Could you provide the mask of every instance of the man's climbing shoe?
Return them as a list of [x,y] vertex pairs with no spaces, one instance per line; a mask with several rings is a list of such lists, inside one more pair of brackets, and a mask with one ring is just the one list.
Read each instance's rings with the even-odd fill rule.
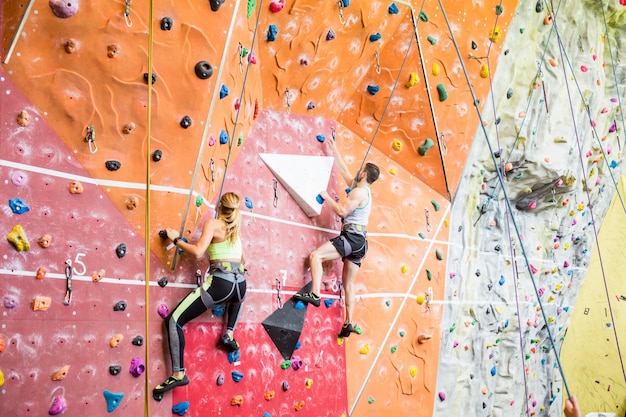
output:
[[189,384],[189,379],[185,374],[181,379],[171,376],[165,381],[159,385],[156,386],[153,391],[153,395],[160,395],[172,389],[180,386],[184,386]]
[[318,307],[320,306],[321,298],[317,295],[312,292],[308,292],[310,293],[298,293],[294,294],[293,298],[296,300],[302,301],[302,302],[313,305],[313,306]]
[[221,341],[222,345],[224,345],[228,351],[233,352],[239,349],[240,346],[236,340],[232,338],[227,334],[226,334],[222,336]]
[[342,338],[349,337],[351,333],[355,332],[355,330],[351,323],[345,323],[342,327],[342,328],[338,336]]

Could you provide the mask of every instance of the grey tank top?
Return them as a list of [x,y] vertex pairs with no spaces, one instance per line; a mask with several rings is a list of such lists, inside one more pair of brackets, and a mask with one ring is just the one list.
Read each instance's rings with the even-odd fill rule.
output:
[[368,223],[369,216],[371,211],[371,195],[370,188],[367,186],[361,187],[366,189],[368,193],[368,200],[366,205],[362,207],[358,207],[347,215],[344,219],[344,224],[356,224],[366,226]]

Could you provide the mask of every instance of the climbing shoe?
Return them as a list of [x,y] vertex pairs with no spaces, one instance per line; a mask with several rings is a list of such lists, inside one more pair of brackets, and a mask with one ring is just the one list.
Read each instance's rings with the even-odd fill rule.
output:
[[293,299],[301,301],[305,303],[314,305],[315,307],[319,307],[320,305],[321,298],[317,295],[312,292],[308,293],[298,293],[294,294]]
[[233,352],[239,349],[240,346],[236,340],[232,338],[227,334],[226,334],[222,336],[221,341],[222,345],[224,345],[229,351]]
[[182,386],[189,384],[189,379],[185,374],[181,379],[171,376],[165,381],[159,385],[156,386],[153,391],[153,394],[161,394],[170,390],[177,387]]
[[342,327],[340,332],[338,336],[342,338],[349,337],[351,333],[355,332],[354,328],[351,323],[345,323]]

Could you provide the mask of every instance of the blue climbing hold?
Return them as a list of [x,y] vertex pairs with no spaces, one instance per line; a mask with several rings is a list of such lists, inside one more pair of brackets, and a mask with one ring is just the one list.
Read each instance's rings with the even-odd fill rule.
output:
[[504,325],[505,328],[508,328],[509,324],[509,320],[507,318]]
[[264,412],[263,417],[271,417],[271,414],[267,413],[269,412]]
[[374,95],[380,90],[380,87],[376,85],[368,85],[367,90],[369,94]]
[[327,32],[326,37],[326,41],[330,41],[335,39],[336,37],[336,35],[332,28]]
[[541,364],[544,365],[545,365],[546,361],[546,360],[544,357],[541,361]]
[[301,342],[298,340],[295,346],[295,348],[296,350],[300,348],[301,346]]
[[108,390],[104,390],[103,394],[107,403],[107,411],[110,413],[114,411],[119,405],[125,394],[121,393],[114,393]]
[[350,0],[341,0],[341,3],[343,7],[348,7],[350,4]]
[[499,281],[499,285],[502,285],[500,286],[504,285],[505,281],[505,279],[503,275],[502,274]]
[[220,133],[219,138],[220,144],[227,144],[229,139],[227,132],[225,130],[221,130]]
[[325,200],[324,200],[320,194],[319,193],[316,197],[316,201],[320,204],[323,204]]
[[326,308],[330,308],[333,305],[334,301],[333,299],[326,299],[325,298],[324,303],[326,307]]
[[187,412],[189,408],[190,404],[188,401],[184,401],[172,406],[172,413],[177,415],[182,416],[187,413]]
[[563,306],[563,310],[566,312],[570,311],[569,310],[569,306],[565,306],[564,308]]
[[220,92],[220,99],[222,99],[229,95],[229,89],[224,83],[221,87]]
[[300,310],[305,308],[305,304],[301,301],[298,301],[294,304],[294,308]]
[[352,188],[348,187],[345,189],[346,195],[348,195],[350,193],[351,189]]
[[236,362],[240,359],[241,355],[240,351],[238,348],[237,350],[229,352],[227,356],[228,356],[228,362],[232,364]]
[[491,372],[490,370],[492,376],[495,376],[496,374],[496,368],[495,366],[491,368]]
[[371,34],[369,38],[370,42],[375,42],[381,39],[382,37],[383,36],[379,33],[373,33],[375,34]]
[[223,317],[225,313],[226,306],[225,303],[221,303],[219,304],[215,304],[212,308],[212,314],[217,317]]
[[318,134],[316,137],[319,142],[322,143],[325,141],[325,136],[321,134]]
[[391,14],[398,14],[399,12],[399,10],[395,3],[392,2],[388,8],[388,13]]
[[253,204],[252,200],[248,197],[245,197],[245,206],[249,209],[253,209]]
[[242,373],[237,371],[233,371],[231,374],[234,381],[239,383],[244,376],[244,374]]
[[276,25],[272,24],[270,24],[267,33],[267,40],[268,42],[272,42],[275,41],[278,33],[278,29]]
[[14,214],[21,214],[25,213],[29,211],[29,208],[27,204],[19,198],[15,198],[9,199],[9,205]]
[[610,167],[611,168],[616,168],[618,165],[617,161],[613,160],[612,162],[611,160]]

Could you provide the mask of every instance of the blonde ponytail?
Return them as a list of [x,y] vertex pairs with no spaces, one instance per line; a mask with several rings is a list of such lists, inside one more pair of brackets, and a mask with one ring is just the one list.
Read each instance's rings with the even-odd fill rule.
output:
[[242,219],[239,207],[240,207],[240,199],[238,195],[232,192],[227,193],[223,194],[220,200],[220,204],[217,218],[223,220],[226,224],[226,235],[225,240],[229,240],[234,244],[240,233]]

